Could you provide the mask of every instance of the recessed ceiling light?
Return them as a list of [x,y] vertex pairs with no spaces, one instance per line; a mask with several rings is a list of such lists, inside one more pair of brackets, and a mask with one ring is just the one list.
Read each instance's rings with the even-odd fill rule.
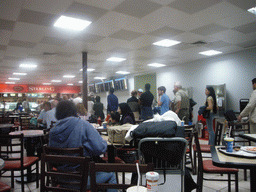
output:
[[178,44],[182,43],[181,42],[173,40],[166,39],[153,43],[153,45],[163,46],[164,47],[168,47]]
[[65,75],[62,77],[67,78],[74,78],[76,76],[72,75]]
[[26,73],[13,73],[13,75],[23,75],[24,76],[28,74]]
[[200,52],[198,53],[203,55],[210,56],[220,54],[223,52],[212,50],[207,50],[209,51]]
[[247,10],[247,11],[256,15],[256,7],[253,7]]
[[20,67],[27,68],[36,68],[38,66],[34,64],[20,64]]
[[[92,68],[87,68],[87,71],[90,72],[96,70]],[[80,71],[83,71],[83,69],[80,69]]]
[[50,80],[53,82],[61,82],[61,80]]
[[112,57],[108,58],[107,61],[121,62],[127,59],[124,58]]
[[77,82],[80,83],[84,83],[81,81]]
[[55,23],[54,26],[57,27],[69,29],[73,30],[80,31],[87,27],[87,26],[91,24],[91,22],[89,21],[79,19],[65,16],[61,16]]
[[15,82],[4,82],[7,84],[15,84]]
[[167,66],[165,64],[155,63],[150,63],[152,64],[148,64],[148,66],[155,67],[162,67]]
[[51,83],[43,83],[43,85],[51,85]]
[[72,86],[74,84],[68,84],[66,85]]
[[130,72],[124,71],[118,71],[115,73],[121,74],[125,74],[123,75],[127,74],[130,74]]
[[20,78],[7,78],[10,80],[20,80]]
[[107,78],[104,77],[94,77],[94,79],[99,79],[102,80]]

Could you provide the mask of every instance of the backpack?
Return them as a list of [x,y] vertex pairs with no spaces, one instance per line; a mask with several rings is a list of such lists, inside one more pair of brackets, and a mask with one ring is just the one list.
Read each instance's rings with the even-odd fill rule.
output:
[[233,121],[237,120],[236,116],[233,110],[226,110],[228,111],[224,112],[224,115],[227,121]]

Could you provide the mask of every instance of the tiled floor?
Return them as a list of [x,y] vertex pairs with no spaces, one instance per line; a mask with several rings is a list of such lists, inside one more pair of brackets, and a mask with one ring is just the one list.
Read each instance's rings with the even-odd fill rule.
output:
[[[224,192],[228,191],[227,183],[226,181],[222,182],[218,181],[205,181],[204,179],[203,184],[203,191],[206,192]],[[239,192],[249,192],[250,190],[250,181],[249,174],[250,174],[249,170],[247,170],[247,174],[248,178],[247,181],[244,181],[244,170],[239,169]],[[40,188],[36,188],[36,183],[34,182],[25,185],[25,191],[28,192],[39,192],[40,190]],[[226,178],[226,176],[221,176],[217,174],[204,174],[204,177],[213,178]],[[21,186],[19,183],[15,182],[15,188],[11,190],[13,191],[11,192],[20,192],[21,190]],[[0,180],[10,185],[11,185],[11,181],[10,178],[8,178],[0,177]],[[131,177],[131,174],[130,174],[126,176],[126,180],[129,181]],[[197,177],[196,175],[192,175],[193,178],[196,182]],[[232,191],[235,191],[234,183],[232,183]],[[176,181],[171,180],[173,181],[166,181],[168,182],[175,183]],[[177,181],[178,182],[180,182],[180,180],[178,178]],[[18,171],[17,174],[19,174]],[[200,141],[203,142],[205,141]],[[197,190],[192,190],[195,191]]]

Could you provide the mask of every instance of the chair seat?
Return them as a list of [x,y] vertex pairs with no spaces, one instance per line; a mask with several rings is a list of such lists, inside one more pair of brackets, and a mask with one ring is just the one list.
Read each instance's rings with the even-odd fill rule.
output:
[[238,172],[238,169],[232,168],[217,167],[212,164],[212,160],[204,160],[203,163],[203,169],[205,172],[214,173],[234,173]]
[[[15,170],[15,169],[19,170],[21,167],[20,161],[10,161],[6,160],[5,162],[5,166],[4,166],[3,170],[11,170],[9,169]],[[39,157],[24,157],[23,164],[24,162],[24,168],[26,168],[30,166],[36,162],[39,161]]]
[[11,187],[5,183],[1,182],[0,183],[0,192],[6,192],[11,190]]
[[[201,148],[201,152],[208,153],[212,152],[211,151],[210,149],[211,145],[201,144],[200,147]],[[196,151],[196,145],[193,145],[193,150]]]
[[[117,157],[115,157],[115,163],[120,163],[125,164],[125,163],[121,158]],[[108,161],[108,157],[102,157],[102,160],[107,161]]]

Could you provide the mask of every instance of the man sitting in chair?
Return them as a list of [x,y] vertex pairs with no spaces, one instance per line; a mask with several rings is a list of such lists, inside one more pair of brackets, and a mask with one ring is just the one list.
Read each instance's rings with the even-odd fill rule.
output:
[[[68,148],[77,148],[84,145],[84,156],[88,156],[92,157],[100,155],[106,152],[107,147],[107,143],[102,138],[96,129],[88,122],[81,119],[77,117],[77,111],[76,107],[74,103],[70,101],[61,101],[56,108],[56,114],[57,122],[55,127],[50,131],[49,138],[49,147]],[[111,184],[116,184],[116,178],[114,173],[98,172],[96,176],[96,183],[105,183],[107,182]],[[64,172],[66,170],[71,171],[75,171],[75,167],[68,166],[66,167],[62,167]],[[117,192],[117,189],[109,189],[108,192]]]

